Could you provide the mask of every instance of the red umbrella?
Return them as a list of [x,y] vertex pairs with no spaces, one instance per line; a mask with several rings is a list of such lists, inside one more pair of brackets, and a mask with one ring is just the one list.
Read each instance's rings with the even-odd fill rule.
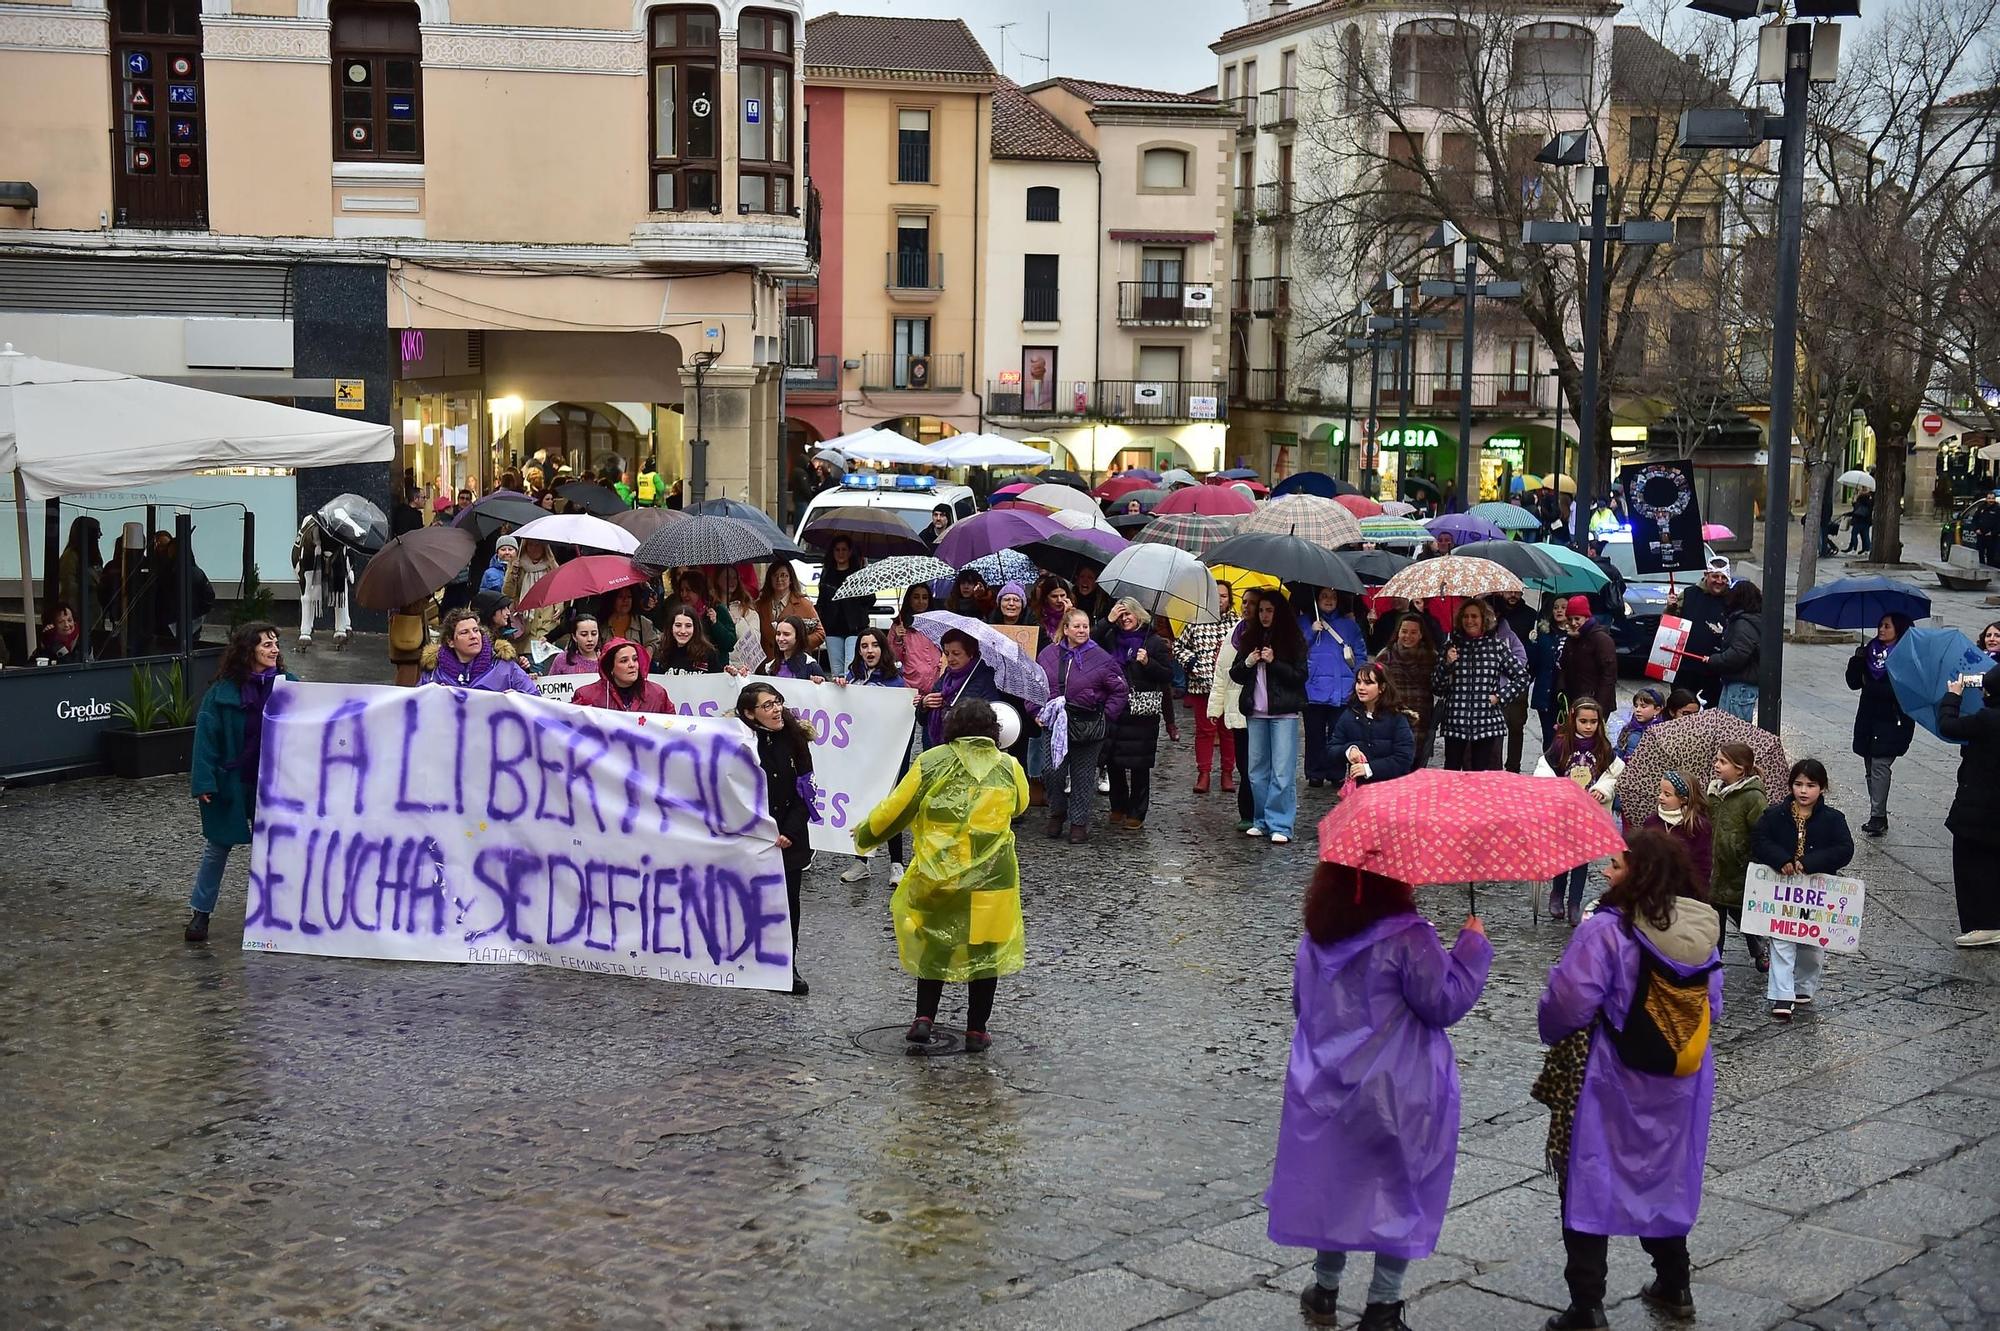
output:
[[524,611],[574,600],[648,582],[651,576],[624,555],[593,555],[573,559],[539,580],[517,603],[516,609]]
[[1335,496],[1332,501],[1344,507],[1358,519],[1383,515],[1384,510],[1381,504],[1364,496],[1355,494]]
[[1201,485],[1180,488],[1169,494],[1155,509],[1155,514],[1196,513],[1212,516],[1248,515],[1256,511],[1256,503],[1234,489],[1214,486]]
[[1101,501],[1112,501],[1135,491],[1158,488],[1158,482],[1128,473],[1121,473],[1110,477],[1091,490],[1090,494]]
[[1321,859],[1414,884],[1541,881],[1584,862],[1623,851],[1625,841],[1607,811],[1573,781],[1493,772],[1463,772],[1426,769],[1389,781],[1362,786],[1332,809],[1320,823]]

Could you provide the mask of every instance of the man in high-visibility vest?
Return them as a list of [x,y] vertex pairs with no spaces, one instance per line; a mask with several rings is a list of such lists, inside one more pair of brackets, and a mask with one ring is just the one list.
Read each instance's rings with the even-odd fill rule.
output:
[[640,506],[657,507],[664,495],[665,487],[652,459],[647,459],[636,478],[636,501]]

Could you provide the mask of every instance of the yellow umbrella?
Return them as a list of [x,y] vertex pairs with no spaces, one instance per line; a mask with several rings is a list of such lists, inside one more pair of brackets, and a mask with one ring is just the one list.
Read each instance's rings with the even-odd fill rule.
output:
[[1577,490],[1577,482],[1567,474],[1555,473],[1543,478],[1543,488],[1552,487],[1564,492],[1574,494]]
[[1217,580],[1228,582],[1232,589],[1232,611],[1240,616],[1242,612],[1242,595],[1248,589],[1280,588],[1282,584],[1275,576],[1233,566],[1213,566],[1211,571]]
[[1521,479],[1521,487],[1524,492],[1533,492],[1545,488],[1541,479],[1533,474],[1522,474]]

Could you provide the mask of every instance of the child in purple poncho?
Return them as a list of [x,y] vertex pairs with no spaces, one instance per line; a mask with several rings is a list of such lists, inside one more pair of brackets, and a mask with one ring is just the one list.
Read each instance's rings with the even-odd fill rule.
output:
[[1402,1326],[1401,1286],[1408,1263],[1434,1251],[1446,1210],[1455,1166],[1460,1100],[1455,1058],[1446,1029],[1468,1013],[1482,993],[1493,955],[1479,918],[1469,916],[1448,953],[1428,920],[1416,912],[1411,885],[1326,862],[1318,866],[1306,899],[1306,931],[1295,962],[1294,1028],[1272,1184],[1266,1195],[1272,1242],[1316,1249],[1315,1278],[1300,1295],[1303,1315],[1314,1325],[1335,1326],[1337,1287],[1350,1251],[1376,1254],[1361,1331],[1395,1331]]

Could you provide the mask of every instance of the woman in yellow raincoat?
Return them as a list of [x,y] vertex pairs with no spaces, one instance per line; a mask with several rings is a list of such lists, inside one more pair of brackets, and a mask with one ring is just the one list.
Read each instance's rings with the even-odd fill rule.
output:
[[864,855],[905,830],[912,834],[911,859],[890,901],[901,963],[917,980],[918,1015],[906,1035],[914,1053],[929,1043],[945,982],[969,985],[966,1052],[985,1052],[992,1043],[986,1029],[999,977],[1017,972],[1024,963],[1024,930],[1012,820],[1028,808],[1029,794],[1024,769],[997,744],[1000,726],[990,703],[968,699],[954,706],[946,717],[941,744],[925,752],[891,794],[855,830],[856,850]]

